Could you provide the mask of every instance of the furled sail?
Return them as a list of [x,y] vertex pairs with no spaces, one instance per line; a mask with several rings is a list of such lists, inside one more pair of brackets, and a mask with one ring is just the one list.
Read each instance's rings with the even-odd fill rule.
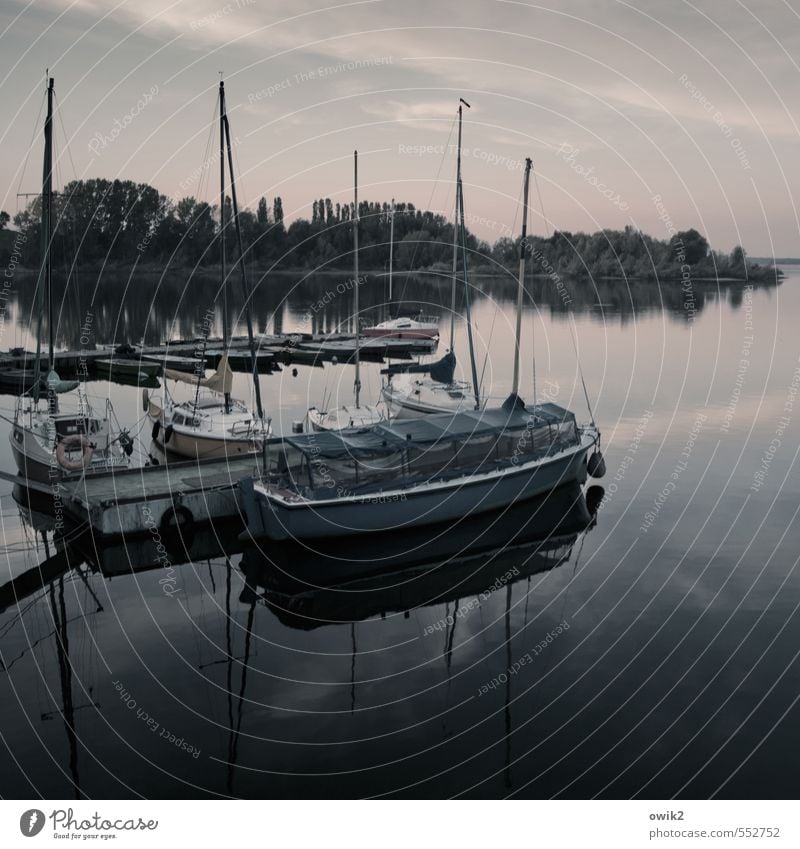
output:
[[194,385],[202,386],[222,394],[231,392],[233,381],[233,374],[228,362],[228,356],[226,352],[221,359],[218,367],[214,374],[207,378],[198,379],[196,374],[188,373],[172,369],[164,369],[165,378]]

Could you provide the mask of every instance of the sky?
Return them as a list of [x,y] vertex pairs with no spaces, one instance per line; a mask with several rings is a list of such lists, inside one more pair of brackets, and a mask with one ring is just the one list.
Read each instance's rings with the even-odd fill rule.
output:
[[797,151],[800,132],[800,2],[796,0],[562,0],[538,3],[519,0],[361,0],[311,3],[306,0],[74,0],[2,0],[0,7],[0,207],[13,215],[24,203],[16,193],[37,191],[41,170],[41,116],[47,67],[57,83],[59,179],[102,177],[146,181],[174,199],[188,195],[214,202],[217,183],[214,116],[220,71],[224,74],[242,205],[255,207],[260,196],[281,196],[286,217],[310,216],[313,199],[352,200],[352,151],[358,148],[361,198],[405,201],[453,215],[457,102],[466,99],[462,143],[465,208],[469,229],[488,241],[519,232],[524,159],[531,156],[534,166],[530,229],[535,234],[633,226],[660,238],[694,226],[720,251],[741,244],[755,256],[798,256]]

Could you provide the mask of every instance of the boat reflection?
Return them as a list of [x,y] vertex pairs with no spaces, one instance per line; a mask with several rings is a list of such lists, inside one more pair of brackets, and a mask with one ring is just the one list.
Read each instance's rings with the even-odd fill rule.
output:
[[[331,624],[347,630],[351,647],[348,702],[351,715],[361,708],[361,622],[373,617],[410,616],[422,608],[444,605],[443,627],[430,626],[440,633],[448,696],[463,610],[505,596],[506,666],[512,665],[511,597],[525,595],[525,621],[533,576],[569,564],[578,567],[584,534],[594,527],[603,489],[592,486],[586,493],[573,484],[496,515],[476,518],[453,528],[428,528],[415,534],[382,535],[370,544],[337,541],[312,549],[297,544],[241,549],[236,526],[228,533],[218,525],[194,528],[191,535],[140,536],[104,546],[84,528],[62,529],[57,513],[42,495],[18,488],[14,492],[30,547],[25,569],[0,587],[0,613],[5,612],[4,630],[26,619],[24,644],[3,656],[4,671],[39,679],[41,657],[55,659],[55,678],[48,697],[34,710],[42,722],[61,721],[66,741],[62,773],[77,798],[95,793],[96,787],[81,787],[93,765],[92,747],[88,742],[104,725],[95,716],[104,711],[94,695],[97,670],[85,657],[70,658],[70,646],[86,646],[86,635],[97,631],[99,642],[109,639],[117,614],[105,618],[100,581],[164,568],[164,550],[168,550],[171,568],[187,564],[184,584],[199,573],[195,565],[208,563],[208,579],[181,598],[193,617],[205,597],[214,597],[217,616],[196,619],[214,648],[192,662],[208,685],[209,698],[219,705],[225,741],[198,738],[204,750],[212,750],[223,772],[206,780],[232,796],[253,792],[240,762],[258,763],[253,733],[263,733],[260,710],[247,709],[273,698],[264,692],[264,660],[258,658],[258,623],[266,613],[283,626],[308,632]],[[504,767],[506,787],[512,785],[513,698],[509,674],[503,703],[506,731]],[[126,596],[124,583],[111,598],[110,611]],[[158,582],[136,584],[160,594]],[[80,603],[69,584],[84,591]],[[186,658],[194,651],[188,642],[182,649]],[[47,611],[46,622],[40,621],[38,611]]]
[[579,536],[593,527],[603,488],[591,487],[586,495],[578,485],[569,485],[500,513],[470,518],[460,524],[444,528],[420,529],[416,534],[381,535],[367,546],[357,541],[333,541],[316,549],[300,544],[271,544],[266,548],[247,547],[239,563],[246,583],[239,600],[244,604],[264,603],[285,626],[306,630],[333,624],[343,624],[480,595],[499,581],[508,585],[569,562]]

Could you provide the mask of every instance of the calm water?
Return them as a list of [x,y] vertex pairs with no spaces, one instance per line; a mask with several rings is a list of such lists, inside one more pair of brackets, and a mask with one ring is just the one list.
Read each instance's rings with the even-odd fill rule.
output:
[[[0,794],[11,797],[360,796],[364,795],[574,797],[790,797],[799,783],[800,630],[798,419],[800,415],[800,273],[790,268],[780,288],[694,291],[693,299],[652,286],[570,286],[564,296],[538,281],[524,327],[524,396],[531,398],[534,336],[538,392],[587,417],[570,328],[574,328],[594,414],[602,430],[608,474],[587,497],[599,510],[592,520],[580,491],[562,491],[498,517],[464,521],[449,532],[312,550],[278,546],[242,552],[233,527],[198,533],[186,544],[170,541],[178,591],[169,598],[146,541],[131,540],[104,551],[85,538],[55,543],[46,516],[20,510],[8,484],[2,486],[3,560],[0,575],[0,730]],[[193,333],[213,296],[214,281],[103,280],[95,295],[85,281],[64,298],[57,338],[77,348],[86,316],[100,341],[147,341]],[[256,298],[260,330],[333,329],[350,317],[350,293],[337,294],[338,277],[262,281]],[[485,294],[474,303],[479,365],[491,394],[502,398],[510,386],[513,282],[482,281]],[[354,374],[346,365],[264,375],[261,383],[277,431],[327,396],[349,401]],[[22,284],[5,317],[2,347],[26,344],[31,295]],[[142,414],[137,389],[94,382],[87,389],[99,398],[109,390],[120,418],[137,428]],[[447,291],[433,278],[398,284],[406,298],[446,316]],[[380,366],[365,367],[364,397],[377,401]],[[385,285],[362,286],[362,307],[380,305]],[[468,367],[462,322],[455,341],[462,373]],[[0,444],[2,468],[14,468],[4,434]],[[141,428],[139,458],[147,453],[148,431]],[[248,397],[247,381],[237,375],[236,394]],[[3,415],[13,409],[13,398],[3,397]],[[354,582],[371,562],[373,575]]]

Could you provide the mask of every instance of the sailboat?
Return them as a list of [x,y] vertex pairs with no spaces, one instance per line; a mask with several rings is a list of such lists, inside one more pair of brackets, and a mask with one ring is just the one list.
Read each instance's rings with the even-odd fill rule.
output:
[[[382,395],[391,413],[397,417],[413,417],[430,413],[457,412],[481,408],[482,404],[477,373],[473,341],[467,267],[466,234],[461,166],[463,106],[472,107],[462,98],[459,103],[458,114],[458,140],[455,208],[451,284],[450,348],[445,357],[430,365],[398,366],[385,370],[390,377],[382,390]],[[460,249],[463,259],[463,279],[465,290],[465,307],[472,378],[472,385],[465,381],[455,379],[456,360],[454,346],[456,295],[458,283],[458,258]],[[429,377],[411,377],[423,372]]]
[[332,538],[411,530],[426,526],[449,525],[495,511],[500,511],[566,484],[586,482],[587,476],[602,477],[606,468],[599,449],[600,432],[594,421],[579,425],[573,412],[549,402],[528,407],[519,396],[520,335],[527,247],[528,193],[531,159],[526,160],[523,220],[518,288],[516,336],[512,392],[501,407],[488,408],[477,404],[474,410],[433,414],[409,420],[402,419],[327,434],[324,441],[314,434],[294,435],[270,442],[262,479],[243,478],[239,483],[248,520],[246,533],[275,540]]
[[[203,377],[205,350],[194,374],[165,367],[163,376],[168,380],[190,384],[195,387],[194,399],[177,402],[165,388],[165,402],[144,392],[143,404],[153,425],[152,440],[161,450],[189,458],[219,458],[258,451],[269,434],[269,426],[265,421],[262,407],[250,303],[250,293],[245,270],[243,245],[240,225],[228,119],[226,111],[224,81],[220,80],[219,87],[220,136],[220,286],[223,297],[223,353],[215,373],[207,378]],[[230,179],[232,209],[238,249],[238,262],[243,290],[256,409],[255,416],[244,403],[231,397],[233,374],[228,361],[228,317],[225,242],[225,166],[226,152]]]
[[354,245],[354,308],[356,332],[354,360],[355,370],[354,393],[354,404],[341,406],[332,410],[322,411],[312,406],[307,413],[307,421],[312,431],[335,431],[350,427],[366,427],[381,421],[384,417],[381,411],[375,406],[361,403],[360,357],[359,264],[359,224],[358,181],[358,152],[354,151],[354,206],[353,223]]
[[[388,337],[402,339],[435,339],[439,337],[439,325],[437,316],[426,316],[421,312],[414,318],[407,316],[401,316],[378,323],[365,329],[365,335],[369,337]],[[389,212],[390,230],[390,244],[388,282],[388,301],[391,306],[393,295],[393,267],[395,203],[393,198]]]
[[[41,482],[53,482],[68,477],[109,472],[128,465],[134,443],[126,430],[120,429],[114,434],[110,421],[113,411],[110,400],[106,400],[106,416],[95,415],[87,398],[80,391],[78,381],[62,381],[55,370],[51,248],[53,237],[53,121],[54,79],[49,77],[47,87],[47,111],[44,128],[45,137],[41,205],[42,258],[37,283],[37,341],[33,379],[29,392],[17,400],[13,426],[9,437],[15,462],[20,473],[30,480]],[[46,378],[42,377],[42,335],[46,297],[49,335]],[[59,402],[59,395],[77,390],[78,403],[76,412],[61,412]]]

